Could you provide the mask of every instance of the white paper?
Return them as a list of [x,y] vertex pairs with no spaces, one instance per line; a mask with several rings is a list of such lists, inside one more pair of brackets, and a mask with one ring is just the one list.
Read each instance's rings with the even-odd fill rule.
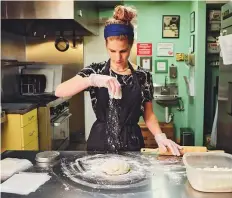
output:
[[160,71],[165,71],[166,69],[166,62],[157,62],[157,70]]
[[33,165],[30,161],[26,159],[10,158],[6,158],[0,161],[1,173],[1,180],[4,180],[8,178],[14,174],[18,172],[23,171],[33,166]]
[[221,51],[222,56],[223,60],[223,64],[225,65],[229,65],[232,64],[232,34],[224,36],[219,36],[219,40]]
[[174,46],[174,44],[172,43],[158,43],[157,46],[157,56],[174,56],[173,50]]
[[42,185],[52,177],[47,174],[48,173],[34,173],[24,172],[17,174],[14,175],[10,178],[0,185],[1,189],[1,192],[12,193],[14,194],[27,195],[32,192],[34,192]]
[[150,59],[145,59],[145,57],[142,61],[143,68],[149,70],[150,70]]

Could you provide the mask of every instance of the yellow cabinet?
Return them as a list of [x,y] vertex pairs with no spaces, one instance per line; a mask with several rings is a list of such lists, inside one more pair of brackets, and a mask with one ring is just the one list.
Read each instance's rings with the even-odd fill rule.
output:
[[25,114],[21,115],[20,114],[21,123],[21,127],[23,127],[27,125],[36,120],[37,120],[37,109],[35,109]]
[[22,148],[22,150],[39,150],[39,145],[37,140],[35,140],[29,143],[29,144]]
[[38,140],[38,125],[37,121],[35,121],[33,122],[22,128],[21,127],[22,143],[22,147],[24,147],[34,140]]
[[38,128],[37,113],[37,109],[34,109],[29,112],[25,114],[21,115],[22,114],[7,114],[7,121],[4,125],[3,127],[1,145],[2,143],[2,148],[4,148],[7,150],[38,150]]

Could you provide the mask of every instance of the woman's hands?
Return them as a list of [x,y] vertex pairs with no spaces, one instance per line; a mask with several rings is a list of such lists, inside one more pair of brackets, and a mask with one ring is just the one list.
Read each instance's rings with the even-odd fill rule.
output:
[[109,94],[110,98],[119,99],[123,98],[122,97],[121,87],[119,82],[118,81],[115,77],[112,77],[107,75],[95,74],[91,74],[89,77],[90,82],[90,86],[99,87],[104,87],[108,89]]
[[168,140],[165,134],[166,133],[158,133],[156,134],[155,135],[155,139],[159,147],[162,151],[162,152],[166,152],[167,150],[167,146],[170,149],[173,155],[180,156],[180,151],[178,151],[182,149],[182,147],[177,144],[173,141],[169,139]]

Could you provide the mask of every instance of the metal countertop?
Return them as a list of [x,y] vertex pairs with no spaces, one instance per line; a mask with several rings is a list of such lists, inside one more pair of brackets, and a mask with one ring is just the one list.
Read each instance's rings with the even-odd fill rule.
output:
[[[39,187],[36,192],[31,193],[27,196],[17,195],[15,194],[1,193],[2,198],[17,198],[21,197],[34,198],[78,198],[76,197],[85,198],[109,198],[113,197],[128,198],[134,197],[132,198],[217,198],[221,197],[226,198],[232,198],[232,193],[205,193],[199,192],[193,189],[187,180],[185,172],[181,158],[175,157],[159,157],[158,159],[156,155],[146,155],[147,159],[152,160],[156,162],[154,165],[155,174],[149,178],[149,185],[147,186],[134,189],[116,190],[103,190],[95,189],[70,182],[68,179],[65,179],[55,172],[54,172],[52,168],[47,169],[39,168],[36,164],[35,159],[35,155],[39,152],[33,151],[7,151],[2,154],[2,158],[10,157],[14,157],[26,159],[30,160],[35,166],[28,170],[30,172],[47,172],[53,177],[43,185]],[[77,158],[84,155],[87,155],[88,153],[84,151],[61,151],[60,154],[61,158],[65,158],[67,159],[73,157]],[[139,155],[143,154],[137,153]]]

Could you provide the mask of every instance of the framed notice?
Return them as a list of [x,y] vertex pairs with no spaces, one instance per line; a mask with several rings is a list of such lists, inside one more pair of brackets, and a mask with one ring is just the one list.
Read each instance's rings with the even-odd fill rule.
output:
[[179,38],[180,26],[180,15],[163,15],[162,26],[162,38]]
[[152,56],[152,43],[137,43],[137,56]]
[[155,60],[155,73],[168,73],[168,60]]
[[151,71],[152,71],[152,57],[140,57],[140,66],[146,70]]
[[157,56],[160,57],[167,57],[174,56],[174,51],[173,53],[174,48],[174,44],[172,43],[158,43],[157,46]]

